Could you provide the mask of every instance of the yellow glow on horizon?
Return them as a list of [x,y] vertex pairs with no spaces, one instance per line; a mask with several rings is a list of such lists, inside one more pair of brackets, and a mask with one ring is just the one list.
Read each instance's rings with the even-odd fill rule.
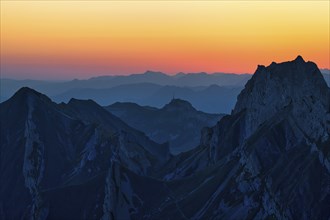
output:
[[330,68],[329,59],[329,15],[329,1],[1,1],[1,57],[5,65],[28,65],[37,68],[39,64],[47,66],[52,64],[57,65],[89,66],[92,72],[94,67],[103,66],[105,71],[112,73],[115,68],[120,73],[137,72],[148,69],[153,69],[172,73],[182,71],[200,71],[253,72],[257,64],[268,64],[272,61],[281,61],[294,59],[298,54],[302,55],[305,59],[315,61],[321,68]]

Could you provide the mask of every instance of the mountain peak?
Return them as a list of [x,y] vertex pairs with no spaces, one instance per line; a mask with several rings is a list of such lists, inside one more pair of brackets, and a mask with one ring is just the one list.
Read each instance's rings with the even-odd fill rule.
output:
[[98,106],[98,104],[94,101],[90,99],[83,100],[74,98],[71,98],[68,103],[68,105],[91,105]]
[[[259,65],[255,73],[246,85],[238,97],[236,105],[233,111],[234,114],[245,110],[249,121],[248,124],[251,125],[247,133],[251,133],[262,123],[279,112],[286,110],[290,110],[290,114],[306,124],[301,126],[306,128],[306,133],[315,133],[315,137],[320,135],[323,131],[322,126],[317,125],[312,129],[310,125],[314,123],[318,123],[325,124],[326,113],[330,107],[330,90],[316,64],[312,62],[305,62],[300,55],[295,60],[278,64],[274,63],[267,67]],[[308,123],[310,127],[308,129]]]
[[33,89],[32,89],[28,87],[23,87],[19,89],[15,94],[16,95],[22,96],[22,95],[26,96],[24,95],[35,95],[39,96],[42,95],[42,94]]
[[196,111],[196,110],[188,101],[180,99],[177,99],[173,98],[169,103],[165,105],[162,109],[168,111],[174,111],[178,110],[189,111]]
[[302,58],[301,54],[300,56],[299,54],[295,60],[297,62],[304,62],[306,61]]
[[82,110],[82,109],[86,110],[90,110],[92,112],[96,113],[97,111],[101,111],[101,113],[104,109],[100,106],[94,101],[90,99],[86,100],[82,100],[73,98],[71,98],[67,105],[68,106],[75,109],[79,109]]
[[46,96],[40,93],[35,90],[28,87],[22,87],[16,92],[10,100],[20,100],[20,102],[23,98],[23,100],[32,99],[36,99],[45,100],[51,102],[51,100]]

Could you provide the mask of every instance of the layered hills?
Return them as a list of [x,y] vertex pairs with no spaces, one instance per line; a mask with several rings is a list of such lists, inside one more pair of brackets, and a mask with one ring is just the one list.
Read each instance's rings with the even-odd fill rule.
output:
[[148,137],[156,142],[161,143],[169,142],[170,151],[174,154],[176,154],[193,149],[198,145],[201,137],[201,128],[214,126],[224,115],[222,114],[209,114],[197,110],[187,101],[179,99],[172,99],[171,101],[160,109],[146,106],[140,106],[134,103],[116,103],[106,107],[107,110],[121,119],[131,126],[145,133]]

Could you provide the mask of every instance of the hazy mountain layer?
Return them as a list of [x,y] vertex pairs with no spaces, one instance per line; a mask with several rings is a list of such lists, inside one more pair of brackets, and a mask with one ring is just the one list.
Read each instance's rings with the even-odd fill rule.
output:
[[1,92],[3,96],[10,97],[20,88],[26,86],[33,88],[46,94],[49,96],[54,96],[69,90],[74,89],[88,88],[99,89],[109,88],[122,85],[145,83],[155,84],[164,86],[166,85],[184,87],[195,87],[215,85],[224,86],[243,86],[251,76],[250,74],[240,74],[218,73],[209,74],[203,73],[189,73],[191,74],[179,73],[176,75],[169,75],[159,72],[148,71],[142,74],[134,74],[126,76],[104,76],[96,77],[85,80],[57,81],[23,80],[1,79]]
[[[24,80],[0,79],[0,101],[3,102],[13,95],[19,88],[26,86],[37,90],[51,97],[57,102],[68,102],[71,98],[86,99],[92,99],[101,105],[109,105],[116,102],[133,102],[142,105],[148,105],[160,108],[171,100],[173,96],[190,101],[198,110],[213,113],[230,113],[235,104],[237,96],[251,75],[247,74],[236,74],[216,73],[212,74],[200,73],[193,73],[189,74],[179,73],[177,75],[171,76],[158,72],[148,71],[142,74],[135,74],[127,76],[106,76],[96,77],[86,80],[78,80],[54,82],[50,81]],[[327,69],[320,70],[329,86],[330,84],[330,75]]]
[[149,107],[145,107],[132,103],[116,103],[105,108],[113,114],[120,118],[128,124],[133,127],[144,132],[149,138],[159,143],[169,142],[169,146],[172,153],[175,154],[190,150],[198,145],[201,137],[200,132],[203,127],[207,127],[214,126],[220,119],[223,115],[213,114],[209,114],[196,110],[189,102],[178,99],[174,99],[162,108],[160,109]]
[[237,95],[251,75],[247,74],[234,74],[216,73],[212,74],[200,73],[196,73],[186,74],[182,73],[172,76],[157,72],[148,71],[142,74],[134,74],[127,76],[107,76],[97,77],[86,80],[77,80],[57,82],[32,80],[22,80],[0,79],[0,101],[4,101],[14,94],[20,88],[26,86],[37,90],[47,95],[57,102],[68,102],[71,98],[84,99],[92,99],[101,105],[109,105],[118,102],[133,102],[142,105],[148,105],[156,107],[161,107],[170,101],[173,96],[190,101],[197,109],[207,112],[216,113],[229,113],[232,109],[235,103]]
[[117,102],[132,102],[141,105],[146,105],[159,108],[163,107],[166,104],[174,97],[186,100],[193,104],[198,110],[210,113],[230,113],[234,106],[237,96],[243,87],[221,87],[214,85],[205,88],[203,87],[186,87],[164,86],[143,83],[143,84],[124,85],[107,89],[82,89],[72,90],[53,98],[58,102],[64,101],[65,103],[73,97],[79,99],[92,99],[101,105],[108,105]]

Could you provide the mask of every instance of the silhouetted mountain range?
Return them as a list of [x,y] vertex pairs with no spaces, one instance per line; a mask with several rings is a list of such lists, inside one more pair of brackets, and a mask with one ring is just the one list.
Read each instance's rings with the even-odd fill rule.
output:
[[[148,105],[156,107],[161,107],[170,101],[173,95],[179,98],[187,100],[193,104],[199,110],[214,113],[229,113],[232,109],[236,100],[236,97],[246,82],[251,76],[250,74],[233,74],[215,73],[213,74],[199,73],[186,74],[182,73],[172,76],[157,72],[148,71],[142,74],[134,74],[127,76],[107,76],[97,77],[86,80],[76,80],[61,82],[52,82],[32,80],[21,80],[1,79],[1,98],[2,102],[11,96],[20,88],[26,86],[37,90],[47,95],[57,102],[68,102],[71,98],[82,99],[92,99],[101,105],[108,105],[117,102],[133,102],[142,105]],[[212,102],[217,99],[221,102]]]
[[190,150],[198,145],[201,137],[200,132],[203,127],[207,127],[214,126],[220,119],[223,115],[215,114],[209,114],[198,111],[188,102],[180,99],[173,99],[161,109],[159,109],[147,106],[146,107],[140,106],[134,103],[116,103],[106,107],[105,108],[131,126],[143,132],[151,139],[159,143],[169,142],[169,146],[172,153],[175,154]]
[[105,76],[95,77],[85,80],[59,81],[58,82],[34,80],[24,80],[2,79],[2,86],[1,91],[5,96],[9,97],[21,87],[26,86],[39,90],[51,96],[57,95],[71,89],[91,88],[96,89],[110,88],[116,86],[131,84],[148,83],[160,85],[164,86],[195,87],[215,85],[224,86],[243,86],[251,76],[251,74],[241,74],[219,73],[208,74],[204,73],[179,73],[175,75],[169,75],[159,72],[147,71],[142,74],[134,74],[126,76],[119,75],[117,76]]
[[[119,119],[92,101],[71,100],[68,104],[55,104],[48,97],[28,88],[22,88],[10,99],[0,104],[1,129],[0,150],[0,219],[303,219],[328,220],[330,216],[330,90],[315,63],[305,61],[299,55],[294,61],[259,67],[239,95],[235,107],[230,115],[225,116],[213,127],[203,129],[199,146],[187,152],[174,156],[169,154],[168,146],[158,144],[150,140],[142,133],[130,127]],[[169,112],[178,112],[178,107],[185,112],[194,111],[189,103],[175,100],[161,110]]]

